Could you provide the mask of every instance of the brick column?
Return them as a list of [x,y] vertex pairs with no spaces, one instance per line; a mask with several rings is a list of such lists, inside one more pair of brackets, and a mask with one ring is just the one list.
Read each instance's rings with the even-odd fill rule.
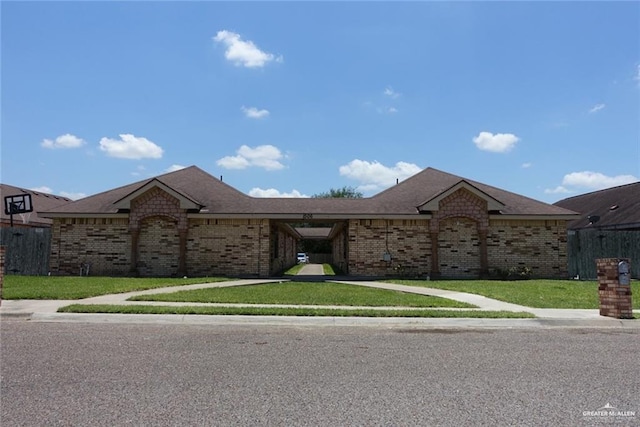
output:
[[485,278],[489,276],[488,258],[487,237],[488,233],[486,229],[482,230],[478,230],[479,245],[480,265],[480,277]]
[[438,278],[440,274],[439,267],[439,245],[438,238],[439,234],[438,231],[430,231],[431,249],[431,271],[430,276],[433,278]]
[[0,246],[0,305],[2,300],[3,285],[3,281],[5,265],[5,246]]
[[134,276],[138,274],[137,268],[138,258],[138,244],[140,232],[140,228],[133,228],[135,229],[130,229],[131,235],[130,261],[130,274]]
[[620,261],[629,261],[628,259],[610,258],[596,259],[598,281],[599,285],[598,291],[600,302],[600,315],[610,317],[621,319],[633,319],[632,309],[631,290],[631,285],[620,285],[618,277],[618,265]]
[[178,271],[178,275],[183,276],[187,275],[186,266],[187,240],[187,230],[186,229],[182,230],[179,230],[179,250]]
[[2,284],[4,281],[4,254],[5,248],[4,246],[0,246],[0,304],[2,304]]

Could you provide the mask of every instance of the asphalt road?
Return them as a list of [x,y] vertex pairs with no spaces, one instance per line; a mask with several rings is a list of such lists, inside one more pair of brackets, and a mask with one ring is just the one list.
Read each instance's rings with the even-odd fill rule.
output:
[[[1,340],[0,425],[7,426],[305,426],[515,426],[582,426],[617,421],[619,425],[640,425],[640,330],[572,329],[490,330],[387,329],[368,327],[297,327],[43,323],[4,320],[0,326]],[[619,416],[593,414],[607,404],[616,408]]]

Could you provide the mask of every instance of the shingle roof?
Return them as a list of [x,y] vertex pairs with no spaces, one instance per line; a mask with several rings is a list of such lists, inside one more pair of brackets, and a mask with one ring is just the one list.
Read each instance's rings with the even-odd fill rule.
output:
[[[461,181],[463,178],[434,169],[428,168],[404,181],[370,198],[353,199],[337,198],[256,198],[248,196],[207,173],[195,166],[190,167],[94,195],[51,210],[51,214],[105,214],[118,212],[113,202],[120,200],[155,179],[196,201],[203,206],[201,213],[237,215],[242,214],[273,216],[298,216],[308,214],[317,216],[328,215],[357,215],[361,217],[383,215],[418,215],[417,206],[434,197]],[[502,213],[514,215],[573,215],[574,212],[470,180],[465,181],[505,205]]]
[[[630,184],[614,187],[564,199],[555,203],[556,206],[572,210],[580,213],[580,218],[568,224],[568,228],[577,229],[594,226],[601,227],[624,228],[640,228],[640,182]],[[595,216],[599,217],[597,221],[591,224]]]
[[[4,209],[4,197],[25,194],[30,194],[33,207],[33,211],[30,216],[29,221],[29,225],[37,226],[38,225],[52,225],[52,220],[48,218],[39,217],[39,212],[45,212],[65,204],[72,202],[72,200],[68,198],[38,191],[31,190],[6,184],[0,184],[0,193],[2,197],[3,206],[0,212],[0,218],[3,223],[10,223],[10,215],[5,214]],[[19,215],[14,215],[14,223],[23,221]]]

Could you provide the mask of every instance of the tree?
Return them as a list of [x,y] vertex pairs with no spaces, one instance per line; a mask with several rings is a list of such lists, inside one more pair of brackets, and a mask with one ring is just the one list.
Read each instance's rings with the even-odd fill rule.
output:
[[357,190],[356,188],[348,186],[343,187],[338,189],[331,188],[328,192],[325,192],[313,195],[310,197],[317,198],[363,198],[363,193]]

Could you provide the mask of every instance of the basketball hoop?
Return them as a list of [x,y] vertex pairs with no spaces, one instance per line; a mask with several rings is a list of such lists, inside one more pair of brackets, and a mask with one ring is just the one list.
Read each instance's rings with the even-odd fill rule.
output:
[[33,210],[31,195],[27,193],[17,195],[9,196],[4,196],[5,208],[5,214],[10,216],[10,226],[13,227],[13,215],[18,214],[22,217],[24,225],[29,222],[30,215],[25,216],[22,214],[30,214]]
[[25,213],[21,213],[19,214],[21,218],[24,225],[28,224],[30,220],[30,217],[32,212],[27,212]]

